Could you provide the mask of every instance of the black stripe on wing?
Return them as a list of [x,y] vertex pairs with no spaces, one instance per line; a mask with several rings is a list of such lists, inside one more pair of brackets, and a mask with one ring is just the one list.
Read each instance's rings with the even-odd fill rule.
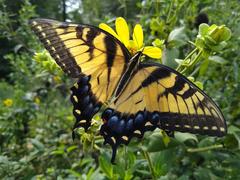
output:
[[[76,63],[74,58],[71,54],[68,49],[63,42],[59,37],[59,36],[52,25],[57,23],[57,22],[49,20],[34,20],[30,22],[33,30],[39,38],[41,42],[42,42],[44,46],[49,52],[56,62],[62,69],[64,72],[75,78],[79,77],[81,73],[81,69]],[[68,25],[64,23],[61,23],[60,28],[64,28]],[[71,33],[69,32],[63,32],[63,34],[66,33]],[[76,31],[71,31],[74,32]]]

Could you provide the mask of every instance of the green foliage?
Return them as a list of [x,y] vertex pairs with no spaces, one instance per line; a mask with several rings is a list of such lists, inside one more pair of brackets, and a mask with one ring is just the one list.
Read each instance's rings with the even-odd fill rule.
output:
[[[67,11],[66,18],[75,22],[93,24],[97,25],[101,22],[113,23],[116,16],[123,16],[133,25],[138,22],[144,27],[145,45],[153,44],[163,49],[162,63],[170,66],[185,74],[192,81],[211,96],[219,104],[228,123],[228,135],[222,139],[218,138],[195,135],[187,133],[175,133],[175,138],[168,137],[165,132],[158,130],[147,133],[140,143],[136,138],[126,147],[119,147],[116,165],[110,163],[111,150],[109,146],[104,146],[102,137],[98,134],[101,121],[99,114],[94,117],[94,124],[87,134],[81,130],[76,130],[77,139],[73,142],[71,138],[71,128],[74,122],[71,105],[69,101],[69,89],[74,83],[62,73],[48,54],[32,34],[28,25],[28,20],[34,17],[47,17],[62,20],[64,15],[62,1],[55,0],[48,3],[38,0],[26,0],[22,1],[0,0],[0,101],[0,179],[7,179],[157,179],[239,179],[240,155],[240,102],[240,81],[239,56],[240,38],[240,8],[238,1],[216,0],[192,1],[181,0],[177,1],[156,1],[152,0],[140,1],[112,1],[108,0],[100,1],[77,1],[65,0],[66,4],[76,7]],[[199,12],[207,14],[210,24],[202,24],[198,27],[195,22]]]
[[230,39],[231,35],[231,30],[223,25],[222,26],[218,26],[214,24],[210,26],[207,24],[204,23],[199,26],[199,34],[196,39],[196,43],[195,41],[196,47],[198,47],[200,49],[204,49],[204,51],[207,51],[212,52],[210,51],[218,52],[222,50],[227,45],[226,41]]

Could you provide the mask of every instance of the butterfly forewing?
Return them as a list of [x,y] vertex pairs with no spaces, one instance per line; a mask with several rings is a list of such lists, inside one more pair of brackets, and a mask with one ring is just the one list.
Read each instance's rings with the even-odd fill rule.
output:
[[57,21],[45,19],[34,19],[31,23],[32,28],[41,41],[62,70],[72,77],[79,78],[78,82],[72,89],[72,96],[71,98],[74,105],[74,114],[78,121],[75,126],[84,126],[86,129],[90,124],[90,120],[92,117],[97,104],[102,104],[109,100],[112,96],[130,58],[128,50],[115,38],[106,32],[96,27],[85,25],[80,25],[69,23],[62,23]]

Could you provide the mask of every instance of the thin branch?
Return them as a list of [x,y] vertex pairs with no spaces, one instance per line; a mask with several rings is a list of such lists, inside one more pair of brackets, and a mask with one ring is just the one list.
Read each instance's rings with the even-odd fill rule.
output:
[[219,149],[223,148],[223,145],[221,144],[217,145],[215,145],[199,148],[191,148],[187,149],[187,152],[193,153],[198,152],[202,152],[211,150],[215,149]]
[[150,157],[148,152],[142,149],[143,154],[146,159],[148,163],[148,164],[152,177],[153,180],[156,180],[156,176],[154,170],[153,164]]

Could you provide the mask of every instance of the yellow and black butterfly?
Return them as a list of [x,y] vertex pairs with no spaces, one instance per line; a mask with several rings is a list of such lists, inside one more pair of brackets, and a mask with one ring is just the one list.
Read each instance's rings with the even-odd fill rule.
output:
[[86,131],[91,124],[91,120],[104,104],[107,108],[102,113],[103,124],[100,131],[106,143],[110,144],[113,150],[112,161],[113,163],[116,153],[117,147],[121,144],[128,144],[132,137],[143,137],[145,131],[153,130],[157,128],[169,131],[177,131],[204,134],[212,136],[222,136],[226,134],[227,129],[225,120],[221,112],[215,103],[208,96],[185,77],[176,71],[166,66],[156,63],[147,63],[139,62],[143,52],[137,52],[132,58],[126,47],[117,39],[107,32],[97,27],[86,25],[68,23],[45,19],[36,19],[31,21],[31,25],[33,30],[50,53],[62,70],[70,76],[79,79],[77,83],[71,88],[72,92],[71,99],[74,107],[73,111],[76,121],[74,128],[83,127]]

